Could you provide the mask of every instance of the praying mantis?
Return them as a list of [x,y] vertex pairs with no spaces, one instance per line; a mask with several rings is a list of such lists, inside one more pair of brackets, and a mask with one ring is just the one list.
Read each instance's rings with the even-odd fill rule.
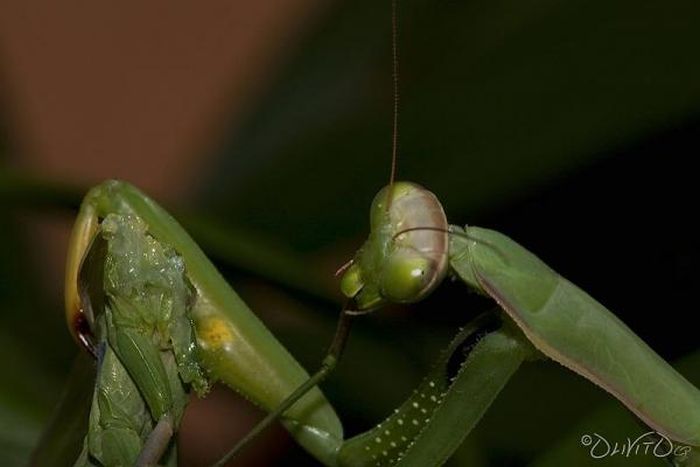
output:
[[[119,349],[110,354],[95,347],[92,326],[105,327],[109,343],[109,325],[95,321],[93,306],[101,301],[100,294],[81,282],[90,281],[93,258],[100,263],[98,235],[119,233],[123,224],[162,245],[162,260],[183,261],[179,282],[181,308],[193,301],[190,318],[194,326],[184,343],[197,342],[200,353],[189,366],[194,369],[188,380],[179,370],[163,372],[169,382],[174,376],[197,390],[205,391],[204,373],[223,379],[275,415],[284,412],[286,425],[298,426],[297,440],[322,462],[332,466],[383,463],[420,464],[419,459],[443,459],[473,425],[522,362],[545,355],[561,363],[609,391],[649,425],[678,442],[698,447],[698,392],[590,296],[563,279],[526,250],[501,234],[480,228],[450,226],[436,197],[419,185],[392,181],[373,202],[370,237],[342,278],[341,289],[355,304],[343,313],[342,321],[358,313],[373,311],[390,302],[409,303],[423,299],[449,274],[500,305],[503,327],[480,338],[472,348],[453,383],[437,363],[436,378],[429,377],[397,413],[366,434],[343,442],[339,420],[315,386],[333,368],[349,330],[344,323],[321,376],[302,385],[307,375],[259,324],[231,293],[195,245],[172,219],[146,196],[127,184],[112,181],[94,189],[87,197],[74,234],[67,277],[68,317],[76,338],[111,366],[121,352],[128,359],[129,350]],[[149,432],[173,431],[182,408],[177,396],[163,396],[164,390],[145,398],[151,414],[142,405],[138,410],[154,424],[145,429],[144,446],[152,439]],[[226,343],[234,343],[233,333],[249,343],[248,349],[227,353]],[[447,351],[447,359],[476,328],[468,327]],[[643,381],[631,381],[629,366],[642,370]],[[322,408],[304,414],[304,401]],[[445,422],[450,412],[460,418],[451,425]],[[130,451],[133,455],[149,454],[145,448]],[[269,373],[261,377],[255,373],[269,367]],[[454,423],[463,427],[445,434]],[[158,357],[145,359],[158,367]],[[442,450],[437,458],[429,448]],[[575,325],[585,323],[584,333]],[[294,396],[282,402],[296,388]],[[493,385],[477,384],[489,380]]]
[[[534,255],[504,235],[488,229],[449,225],[438,199],[424,188],[409,182],[392,182],[378,193],[372,204],[369,237],[343,273],[341,290],[354,303],[354,308],[341,312],[340,324],[356,315],[372,312],[389,303],[412,303],[423,299],[449,275],[497,302],[503,326],[477,341],[454,381],[429,380],[394,414],[375,428],[344,443],[340,450],[338,465],[421,465],[421,461],[441,465],[475,424],[522,362],[538,358],[550,358],[609,392],[655,432],[678,445],[673,451],[677,465],[697,465],[700,442],[700,391],[662,359],[607,309],[583,291],[551,269]],[[338,333],[330,349],[341,349],[347,333]],[[482,385],[472,384],[469,391],[455,389],[469,379],[482,380]],[[325,377],[338,355],[330,352],[331,362],[316,374]],[[275,412],[280,413],[294,401],[293,397]],[[247,440],[243,440],[231,453],[236,454]],[[485,360],[491,368],[480,367]]]
[[[660,357],[611,312],[585,292],[564,278],[523,247],[499,232],[467,225],[463,227],[448,224],[443,208],[435,195],[415,183],[395,181],[398,91],[396,40],[396,4],[392,1],[393,15],[394,111],[393,152],[390,184],[377,194],[371,206],[369,238],[343,270],[341,289],[353,306],[340,314],[339,327],[323,365],[310,381],[309,387],[325,378],[335,365],[342,351],[352,317],[374,311],[389,303],[415,303],[426,297],[448,276],[461,281],[474,291],[493,300],[499,307],[503,327],[485,336],[475,344],[456,379],[436,390],[436,381],[428,379],[397,412],[375,428],[344,443],[340,450],[339,465],[421,465],[442,463],[459,444],[521,363],[530,359],[549,358],[589,380],[619,400],[647,426],[665,439],[680,446],[671,456],[677,465],[700,465],[700,391]],[[482,379],[483,385],[473,385],[459,396],[473,401],[472,407],[460,406],[449,396],[459,392],[454,388],[468,379],[469,364],[478,367],[482,359],[490,362],[492,366],[474,379]],[[292,396],[236,446],[222,462],[236,454],[247,442],[295,401]],[[448,421],[451,409],[465,416]],[[422,402],[428,396],[432,404]]]

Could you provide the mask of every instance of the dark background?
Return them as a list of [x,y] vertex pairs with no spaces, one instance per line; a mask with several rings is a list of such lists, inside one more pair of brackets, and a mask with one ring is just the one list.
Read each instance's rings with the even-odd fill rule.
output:
[[[76,352],[62,321],[62,270],[70,220],[84,190],[103,179],[117,177],[132,181],[171,208],[283,343],[311,370],[321,361],[341,299],[332,273],[351,256],[366,235],[369,203],[388,178],[391,135],[390,5],[388,1],[316,2],[309,0],[250,2],[123,2],[119,5],[7,1],[0,5],[0,364],[0,465],[25,464],[56,403]],[[450,222],[490,227],[506,233],[606,305],[667,360],[674,362],[697,384],[700,380],[695,297],[698,255],[695,161],[700,149],[699,7],[696,2],[418,1],[399,4],[401,89],[399,177],[427,186],[442,200]],[[620,442],[645,430],[604,392],[552,362],[542,362],[523,367],[455,457],[453,465],[594,465],[578,442],[583,434],[597,432]],[[366,429],[385,417],[410,391],[457,327],[489,305],[458,284],[447,284],[419,306],[392,308],[360,320],[343,361],[324,388],[351,435]],[[209,399],[192,403],[180,435],[184,465],[205,465],[253,424],[258,412],[230,392],[218,389]],[[246,465],[314,465],[278,427],[246,453]],[[664,465],[652,458],[617,458],[601,465]]]

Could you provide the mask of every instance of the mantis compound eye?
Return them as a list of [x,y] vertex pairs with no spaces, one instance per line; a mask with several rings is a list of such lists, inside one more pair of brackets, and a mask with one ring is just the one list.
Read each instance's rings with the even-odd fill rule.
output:
[[387,262],[382,272],[381,283],[381,294],[389,301],[400,303],[409,303],[418,300],[431,290],[433,279],[437,271],[435,262],[430,259],[420,256],[400,254],[394,254]]

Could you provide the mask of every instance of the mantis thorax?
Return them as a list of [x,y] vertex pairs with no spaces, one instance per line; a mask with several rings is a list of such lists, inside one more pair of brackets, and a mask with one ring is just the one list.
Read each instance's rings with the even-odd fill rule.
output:
[[342,277],[341,289],[346,296],[354,299],[359,310],[366,310],[378,307],[386,302],[409,303],[425,298],[446,275],[448,263],[448,245],[447,220],[441,205],[434,194],[416,184],[408,182],[396,182],[385,187],[375,196],[370,213],[370,235],[354,257],[353,262]]

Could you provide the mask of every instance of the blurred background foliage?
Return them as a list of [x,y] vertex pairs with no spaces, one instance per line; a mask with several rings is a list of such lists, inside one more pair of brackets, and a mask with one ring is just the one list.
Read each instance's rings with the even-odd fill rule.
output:
[[[401,96],[399,176],[428,186],[442,201],[452,223],[485,225],[510,235],[610,308],[658,352],[700,385],[700,349],[694,324],[698,252],[695,222],[697,200],[695,160],[700,150],[700,65],[695,54],[700,38],[700,4],[689,0],[664,2],[444,1],[406,0],[399,3]],[[187,175],[190,187],[165,197],[167,204],[285,345],[310,369],[316,367],[330,339],[340,300],[333,272],[350,257],[366,235],[369,203],[388,178],[391,134],[390,2],[355,0],[320,7],[312,2],[291,46],[281,47],[259,90],[242,105],[225,86],[217,90],[208,137],[190,150],[198,161]],[[147,181],[159,173],[139,170],[138,162],[116,174],[98,170],[90,177],[53,176],[39,164],[24,164],[22,152],[34,152],[21,103],[8,79],[0,80],[6,109],[0,109],[0,363],[0,465],[24,465],[50,417],[77,351],[64,328],[60,288],[46,279],[60,277],[59,262],[43,261],[50,253],[34,242],[65,243],[65,233],[50,238],[36,233],[38,219],[55,219],[64,233],[88,182],[132,172],[134,179]],[[645,430],[607,394],[553,363],[542,362],[522,368],[454,458],[454,466],[594,465],[578,439],[595,431],[620,442]],[[456,328],[489,305],[455,283],[447,284],[421,305],[395,308],[360,320],[343,363],[324,387],[352,436],[376,423],[408,394]],[[186,417],[180,445],[187,466],[212,460],[260,415],[239,398],[218,392],[209,401],[196,401]],[[248,465],[314,464],[278,430],[260,440],[246,457]],[[653,458],[617,458],[596,465],[664,465]],[[13,78],[14,61],[0,57],[1,75]],[[245,72],[246,62],[231,72]]]

